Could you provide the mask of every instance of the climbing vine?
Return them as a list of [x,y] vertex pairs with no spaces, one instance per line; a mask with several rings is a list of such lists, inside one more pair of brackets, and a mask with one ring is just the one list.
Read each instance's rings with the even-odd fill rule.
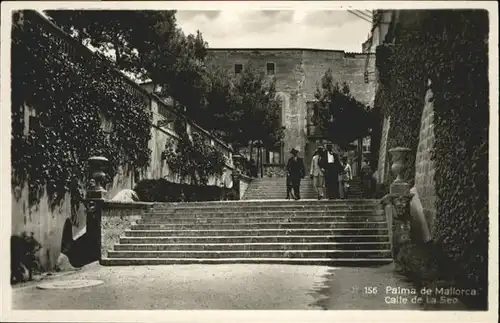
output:
[[[12,33],[12,153],[13,185],[20,185],[29,182],[30,204],[37,203],[45,187],[54,206],[63,198],[66,192],[75,191],[75,182],[81,183],[85,181],[87,159],[93,155],[102,155],[110,160],[108,175],[112,178],[120,165],[129,165],[133,167],[142,167],[148,164],[150,153],[148,142],[150,138],[150,112],[144,108],[142,100],[133,94],[121,75],[114,70],[102,59],[94,56],[90,57],[78,53],[79,47],[67,49],[67,42],[71,42],[55,32],[47,23],[31,12],[24,11],[24,23],[14,26]],[[102,125],[103,119],[111,122],[112,126],[108,134]],[[29,114],[34,116],[26,120]]]
[[488,49],[488,12],[479,10],[442,12],[434,17],[433,22],[440,32],[435,37],[430,50],[439,48],[439,54],[435,57],[433,89],[435,94],[434,130],[436,138],[434,159],[436,167],[435,177],[438,202],[435,207],[439,216],[436,222],[436,234],[446,253],[459,264],[460,271],[468,288],[477,288],[482,291],[480,299],[483,303],[487,302],[488,264],[488,146],[489,112]]
[[435,241],[455,264],[457,271],[457,282],[461,287],[478,289],[481,295],[474,300],[483,308],[487,303],[488,265],[488,137],[489,113],[488,48],[488,12],[479,10],[434,10],[419,13],[419,26],[410,30],[400,28],[394,45],[381,48],[377,53],[377,60],[387,59],[377,63],[381,83],[377,95],[377,103],[391,119],[389,147],[403,145],[412,149],[409,178],[413,178],[414,160],[419,137],[420,117],[424,104],[426,81],[431,79],[434,96],[434,126],[435,142],[434,149],[436,201]]
[[179,174],[183,181],[189,177],[193,184],[207,185],[210,176],[222,176],[226,162],[223,154],[214,147],[206,143],[202,136],[197,133],[193,133],[191,139],[187,133],[185,120],[179,117],[174,124],[174,129],[180,139],[171,139],[167,144],[168,148],[165,152],[165,156],[167,164],[175,173]]
[[[406,30],[401,33],[394,44],[385,44],[380,47],[377,52],[376,65],[379,72],[380,87],[376,95],[375,106],[383,111],[385,115],[391,117],[391,124],[388,135],[387,147],[391,148],[399,146],[410,148],[412,152],[407,161],[406,178],[413,178],[415,174],[415,160],[419,137],[421,115],[424,107],[425,88],[425,58],[420,55],[415,55],[415,51],[409,51],[408,48],[419,48],[425,45],[425,36],[418,30]],[[394,175],[389,171],[386,177],[391,183]]]

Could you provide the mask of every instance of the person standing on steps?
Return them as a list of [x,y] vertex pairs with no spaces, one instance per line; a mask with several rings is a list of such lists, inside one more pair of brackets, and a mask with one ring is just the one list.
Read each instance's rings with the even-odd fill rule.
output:
[[363,189],[363,197],[366,198],[371,198],[372,184],[372,171],[371,167],[367,158],[365,158],[367,157],[363,158],[363,162],[361,168],[362,185]]
[[300,183],[301,179],[305,177],[305,168],[304,164],[303,159],[298,156],[299,150],[294,147],[290,152],[292,155],[288,161],[287,166],[287,177],[290,181],[290,184],[293,191],[294,199],[299,201],[300,197]]
[[350,186],[349,182],[352,180],[352,169],[347,159],[347,157],[343,157],[342,162],[343,160],[344,169],[343,176],[342,185],[344,192],[344,198],[347,199],[348,197],[349,190]]
[[313,185],[316,191],[318,196],[318,200],[321,200],[324,196],[324,176],[323,172],[320,168],[320,167],[319,163],[321,158],[324,153],[324,151],[323,147],[319,147],[314,154],[311,163],[310,172],[310,176],[313,181]]
[[340,199],[344,199],[345,197],[344,193],[343,180],[345,164],[343,160],[344,159],[340,157],[340,155],[339,153],[339,158],[340,164],[342,171],[339,172],[338,177],[338,185],[339,197]]
[[286,181],[286,199],[289,200],[291,198],[295,199],[294,195],[292,191],[292,186],[290,177],[287,172]]
[[324,172],[325,180],[326,191],[328,199],[337,199],[340,197],[339,186],[339,182],[338,178],[343,169],[338,156],[333,150],[333,146],[330,142],[327,146],[327,151],[323,155],[323,156],[320,160],[320,169]]

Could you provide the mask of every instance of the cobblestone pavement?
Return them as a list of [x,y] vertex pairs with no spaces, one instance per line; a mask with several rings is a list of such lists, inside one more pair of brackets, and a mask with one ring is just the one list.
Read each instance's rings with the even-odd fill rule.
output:
[[[260,310],[283,309],[291,310],[360,309],[421,309],[421,306],[410,301],[412,295],[405,295],[403,291],[386,293],[386,288],[411,288],[409,284],[394,276],[390,266],[375,268],[337,268],[317,266],[269,265],[187,265],[102,267],[95,263],[88,266],[81,271],[52,280],[55,281],[82,279],[102,280],[104,284],[95,287],[61,290],[41,290],[36,288],[36,283],[12,289],[13,309],[67,309],[144,310],[148,309],[181,310],[212,309],[216,310],[251,309]],[[387,304],[398,296],[408,299],[406,304]],[[377,293],[371,292],[377,288]]]

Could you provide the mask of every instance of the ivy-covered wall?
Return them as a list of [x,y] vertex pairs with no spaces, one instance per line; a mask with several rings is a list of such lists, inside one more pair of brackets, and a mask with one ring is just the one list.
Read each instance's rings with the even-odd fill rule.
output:
[[[72,221],[74,233],[85,227],[85,211],[82,204],[87,180],[87,159],[91,156],[100,155],[109,158],[107,191],[110,199],[122,189],[133,189],[136,179],[166,177],[174,181],[180,180],[168,167],[163,155],[167,143],[175,146],[175,140],[179,135],[164,129],[165,125],[158,125],[159,119],[164,119],[169,109],[175,116],[179,114],[116,70],[105,60],[90,51],[35,12],[24,11],[22,20],[16,13],[12,33],[12,48],[11,57],[12,87],[11,106],[12,124],[11,148],[12,172],[12,234],[31,230],[43,247],[38,254],[43,267],[47,269],[53,268],[60,253],[63,226],[68,218]],[[205,143],[216,143],[221,154],[228,157],[223,174],[231,171],[231,148],[187,119],[188,124],[199,133]],[[208,179],[209,185],[221,180],[213,177]]]
[[[394,43],[377,47],[377,66],[381,86],[378,90],[383,99],[379,101],[386,116],[391,118],[388,147],[403,146],[412,149],[406,178],[418,180],[421,189],[427,184],[435,183],[433,238],[436,244],[453,263],[446,270],[446,274],[453,276],[458,287],[477,289],[480,295],[473,300],[479,307],[485,308],[487,303],[489,227],[488,210],[488,185],[489,181],[488,164],[489,97],[488,58],[489,16],[486,10],[439,10],[417,11],[400,11],[394,34]],[[430,109],[430,102],[433,110],[432,127],[429,123],[431,114],[429,110],[422,116],[423,107]],[[415,163],[420,143],[419,166]],[[427,192],[428,202],[432,203],[432,192]],[[392,182],[392,174],[385,181]],[[434,97],[429,99],[430,90]],[[426,87],[431,80],[430,89]]]

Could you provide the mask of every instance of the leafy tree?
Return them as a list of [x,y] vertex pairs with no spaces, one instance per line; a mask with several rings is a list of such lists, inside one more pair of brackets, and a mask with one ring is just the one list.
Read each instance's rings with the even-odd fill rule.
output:
[[207,129],[222,135],[226,141],[239,145],[245,145],[250,141],[260,140],[267,146],[272,146],[282,138],[283,132],[280,122],[280,104],[276,97],[275,82],[267,80],[265,76],[255,69],[249,67],[236,79],[217,66],[209,66],[206,61],[207,45],[199,31],[196,35],[185,35],[177,25],[174,11],[150,11],[52,10],[45,12],[56,24],[84,43],[88,43],[104,54],[113,52],[115,66],[124,71],[130,72],[140,79],[151,79],[154,84],[159,86],[162,96],[169,96],[186,107],[185,114]]
[[51,10],[45,12],[56,24],[85,44],[89,44],[108,57],[111,52],[117,68],[132,73],[139,79],[151,79],[155,85],[159,85],[165,96],[170,96],[186,107],[188,115],[196,117],[199,107],[204,104],[205,80],[206,75],[205,68],[203,63],[206,55],[206,43],[199,32],[195,35],[185,35],[177,25],[175,17],[176,11],[158,11],[108,10]]
[[214,131],[221,133],[226,140],[238,146],[246,146],[249,141],[262,141],[265,147],[272,147],[282,139],[284,129],[281,125],[280,115],[281,111],[281,103],[276,94],[275,79],[268,79],[258,70],[249,64],[242,73],[236,77],[230,77],[226,71],[212,67],[210,74],[210,87],[206,95],[207,103],[206,112],[213,117],[211,124]]
[[372,114],[368,107],[355,99],[350,92],[348,84],[344,82],[340,84],[334,81],[331,69],[327,69],[321,80],[321,84],[317,86],[315,97],[318,101],[313,121],[325,131],[332,142],[336,143],[342,146],[346,146],[350,143],[369,134],[372,127]]

